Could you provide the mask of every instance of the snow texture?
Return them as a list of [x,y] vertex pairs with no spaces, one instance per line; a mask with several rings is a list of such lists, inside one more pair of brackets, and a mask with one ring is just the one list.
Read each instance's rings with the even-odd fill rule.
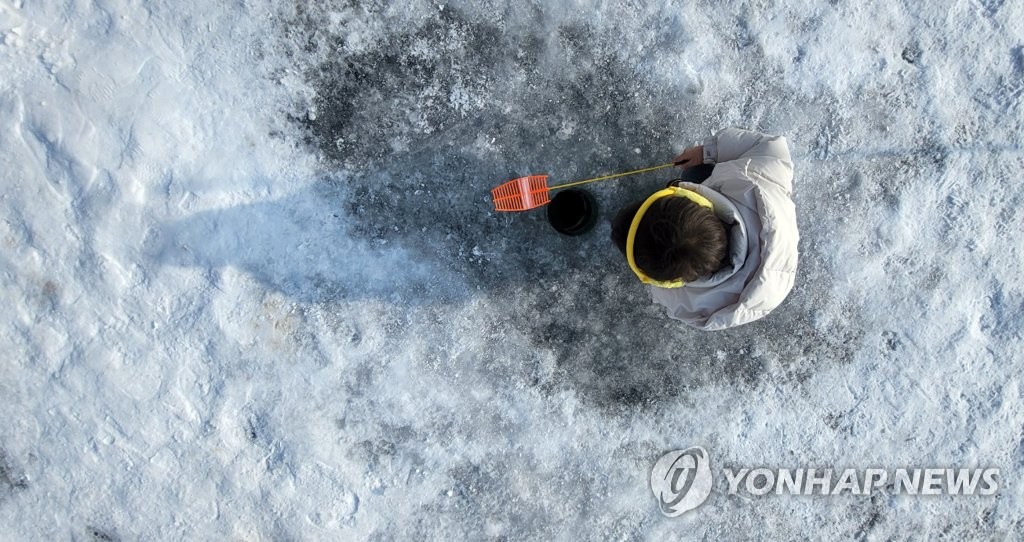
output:
[[[1024,394],[1021,142],[1024,128],[1024,1],[856,2],[843,0],[471,2],[381,1],[183,3],[112,0],[0,0],[0,283],[6,308],[0,317],[0,538],[12,540],[561,539],[798,539],[1019,538],[1024,535]],[[541,212],[500,214],[490,211],[488,189],[519,174],[546,173],[559,182],[659,163],[720,127],[733,125],[788,136],[793,150],[802,261],[796,287],[782,307],[761,321],[726,332],[698,333],[664,317],[609,241],[608,221],[582,238],[559,237]],[[678,519],[663,518],[647,486],[652,465],[666,451],[700,445],[709,450],[714,473],[724,467],[999,467],[998,496],[730,497],[720,475],[708,503]],[[665,183],[667,173],[595,185],[604,218]]]

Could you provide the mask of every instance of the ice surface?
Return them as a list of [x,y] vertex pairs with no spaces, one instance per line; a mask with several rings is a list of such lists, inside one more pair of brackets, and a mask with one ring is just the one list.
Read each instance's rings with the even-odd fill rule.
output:
[[[1021,190],[1024,75],[1024,3],[962,0],[936,4],[831,1],[749,2],[298,2],[285,8],[258,1],[217,5],[0,1],[0,284],[6,304],[0,338],[6,357],[0,388],[0,536],[11,539],[590,539],[1020,537],[1024,463]],[[763,321],[725,332],[698,334],[663,317],[609,241],[607,221],[585,238],[561,238],[546,225],[543,212],[500,214],[490,211],[488,189],[517,175],[548,173],[553,183],[661,163],[687,145],[729,124],[787,135],[794,152],[802,261],[797,286],[784,305]],[[708,503],[679,519],[664,519],[647,487],[651,467],[663,452],[703,445],[717,466],[998,466],[1003,472],[997,497],[729,497],[720,478]],[[669,178],[654,174],[595,186],[605,218]]]

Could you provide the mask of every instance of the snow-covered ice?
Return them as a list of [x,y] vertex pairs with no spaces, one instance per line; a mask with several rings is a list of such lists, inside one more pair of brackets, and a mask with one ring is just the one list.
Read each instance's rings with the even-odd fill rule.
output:
[[[0,285],[5,306],[0,327],[0,538],[14,540],[447,539],[1020,538],[1024,532],[1023,240],[1024,1],[954,0],[945,2],[747,1],[386,2],[374,1],[206,3],[0,0]],[[488,189],[516,175],[547,172],[560,181],[657,164],[717,129],[731,124],[788,136],[795,159],[802,260],[797,286],[785,304],[766,319],[727,332],[698,333],[665,318],[608,241],[607,221],[585,238],[559,238],[537,212],[503,216],[490,210]],[[997,496],[729,496],[720,477],[705,505],[679,518],[664,518],[648,488],[650,469],[664,452],[700,445],[709,450],[714,466],[998,467],[1001,485]],[[668,179],[654,174],[595,187],[605,217]]]

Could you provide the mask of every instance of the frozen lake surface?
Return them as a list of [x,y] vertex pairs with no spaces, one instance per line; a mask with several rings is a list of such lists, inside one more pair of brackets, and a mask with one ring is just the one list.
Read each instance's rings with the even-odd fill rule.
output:
[[[0,0],[0,283],[6,308],[0,316],[0,537],[15,540],[595,539],[1016,538],[1024,536],[1024,351],[1020,329],[1024,320],[1024,153],[1024,1],[960,0],[938,3],[824,1],[390,2],[357,1],[187,5],[170,2]],[[801,255],[798,283],[786,302],[768,318],[733,330],[701,334],[664,317],[609,240],[607,219],[583,238],[560,237],[540,211],[511,215],[491,212],[489,189],[514,176],[544,172],[559,182],[667,162],[679,150],[728,125],[787,136],[793,153]],[[995,496],[730,496],[721,476],[704,506],[677,519],[664,518],[648,485],[651,468],[663,453],[692,446],[709,449],[713,467],[997,467],[1001,486]],[[605,218],[672,178],[661,172],[593,186]]]

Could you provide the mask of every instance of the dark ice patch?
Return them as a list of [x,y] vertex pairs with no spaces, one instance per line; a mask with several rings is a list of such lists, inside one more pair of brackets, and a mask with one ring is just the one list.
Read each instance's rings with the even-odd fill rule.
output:
[[984,299],[988,306],[988,310],[981,315],[979,324],[981,331],[999,341],[1012,341],[1021,337],[1020,328],[1018,324],[1020,314],[1024,314],[1024,296],[1014,293],[1012,289],[1008,289],[1001,281],[994,280],[989,283],[988,291]]
[[1011,63],[1014,73],[1018,76],[1024,76],[1024,46],[1019,45],[1011,49],[1010,53],[1011,57]]
[[11,493],[23,491],[29,487],[29,481],[27,476],[22,469],[17,466],[4,449],[0,448],[0,487],[4,493]]
[[857,541],[870,540],[874,538],[874,532],[880,524],[884,523],[886,517],[885,510],[889,508],[886,495],[880,492],[877,492],[872,494],[866,502],[857,503],[854,508],[855,516],[861,518],[860,524],[856,526],[856,533],[852,533]]
[[288,468],[288,455],[286,447],[274,436],[271,426],[271,421],[267,413],[259,412],[249,412],[243,423],[243,431],[247,440],[264,454],[262,459],[265,467],[268,471],[273,471],[283,467]]
[[120,542],[121,538],[108,529],[105,529],[94,526],[87,526],[85,530],[86,535],[91,542]]
[[[791,93],[784,86],[783,67],[762,58],[736,95],[718,97],[719,109],[694,108],[694,82],[655,80],[648,76],[650,65],[707,53],[687,50],[683,24],[669,25],[673,40],[624,34],[583,19],[564,22],[548,33],[542,7],[495,7],[494,13],[519,9],[515,17],[484,16],[447,6],[416,20],[391,25],[395,30],[376,36],[377,42],[350,48],[344,28],[326,29],[321,7],[308,7],[285,23],[298,50],[313,40],[322,62],[295,57],[316,93],[310,100],[299,100],[292,115],[309,145],[343,173],[324,181],[335,188],[319,191],[352,220],[350,233],[374,243],[403,247],[418,261],[433,262],[463,283],[462,294],[508,305],[496,326],[524,332],[536,353],[555,357],[553,374],[524,353],[480,361],[494,378],[508,378],[553,391],[569,386],[584,398],[609,409],[640,408],[685,395],[687,389],[723,381],[754,389],[767,379],[805,379],[821,364],[849,361],[860,331],[854,306],[844,329],[814,324],[810,316],[815,307],[828,306],[829,261],[808,264],[812,273],[801,277],[788,303],[767,321],[709,336],[667,319],[632,275],[608,238],[607,222],[583,238],[566,239],[549,228],[542,212],[501,214],[490,211],[489,189],[510,178],[529,173],[551,173],[553,185],[605,172],[641,167],[671,157],[673,142],[705,133],[739,105],[743,117],[766,123],[780,123]],[[620,207],[663,185],[672,172],[594,186],[606,219]],[[828,159],[841,141],[844,120],[837,116],[820,127],[820,145],[810,151]],[[737,48],[764,57],[744,20],[730,20]],[[413,304],[422,299],[445,303],[458,300],[430,298],[431,284],[419,295],[407,284],[395,301]],[[387,26],[389,17],[370,2],[358,7]],[[362,294],[350,289],[333,291],[339,300]],[[824,96],[825,104],[807,104],[811,109],[827,111],[832,98]]]
[[911,43],[904,48],[901,54],[901,58],[909,64],[916,64],[921,57],[922,51],[920,47],[917,43]]
[[987,17],[994,18],[998,13],[1004,4],[1006,0],[977,0],[982,9],[983,14]]

